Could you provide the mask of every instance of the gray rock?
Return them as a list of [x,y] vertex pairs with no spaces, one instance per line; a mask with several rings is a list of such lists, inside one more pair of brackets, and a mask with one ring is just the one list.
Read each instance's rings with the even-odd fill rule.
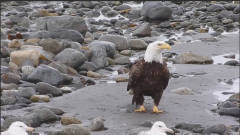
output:
[[83,125],[79,124],[70,124],[72,125],[68,125],[64,127],[63,131],[63,135],[90,135],[90,131],[87,129],[81,126]]
[[221,124],[217,125],[216,125],[206,128],[202,133],[202,135],[208,135],[213,133],[223,135],[224,133],[227,129],[227,127],[225,125]]
[[55,61],[51,62],[51,63],[47,65],[51,67],[52,67],[65,74],[68,74],[68,66],[66,66],[66,65],[59,62],[53,62]]
[[51,38],[51,33],[48,31],[42,30],[44,31],[30,32],[29,35],[28,34],[26,38],[30,38],[28,39],[33,38],[37,38],[44,39]]
[[228,108],[237,107],[237,104],[233,102],[231,102],[227,100],[223,102],[222,102],[217,105],[219,109],[220,108]]
[[5,83],[1,82],[1,90],[10,90],[17,89],[18,86],[14,83]]
[[13,83],[18,84],[21,78],[20,76],[15,73],[7,72],[9,73],[5,73],[1,75],[2,82],[7,83]]
[[89,62],[85,61],[83,65],[78,69],[81,71],[96,71],[97,70],[97,66],[92,62]]
[[81,4],[82,7],[93,9],[98,3],[97,1],[82,1]]
[[174,58],[174,63],[177,64],[212,64],[213,62],[213,61],[210,57],[206,56],[202,56],[191,53],[183,53],[183,54],[176,56],[175,60]]
[[[10,115],[11,116],[8,116],[4,119],[3,126],[1,126],[1,129],[5,129],[4,130],[8,129],[8,128],[11,124],[12,123],[16,121],[23,121],[23,118],[22,117],[18,117]],[[25,123],[25,122],[24,121],[24,123]]]
[[59,118],[56,116],[57,115],[48,109],[46,108],[42,108],[40,109],[35,109],[32,111],[24,115],[25,122],[26,120],[28,124],[29,122],[31,126],[36,127],[37,127],[44,123],[49,123],[57,121]]
[[114,43],[116,45],[116,49],[119,50],[124,50],[128,48],[128,43],[126,38],[122,36],[117,35],[113,35],[107,34],[108,35],[103,35],[98,39],[101,41],[106,41]]
[[195,124],[183,123],[179,123],[175,125],[175,128],[180,129],[182,129],[190,131],[197,133],[202,133],[203,132],[205,128],[203,127],[201,127],[203,126],[199,124]]
[[1,105],[11,105],[16,103],[17,101],[17,93],[18,95],[17,91],[10,90],[12,91],[8,90],[6,91],[2,91],[1,94],[2,94],[1,97]]
[[222,5],[218,4],[214,4],[210,5],[208,8],[207,6],[207,11],[211,12],[215,12],[224,10],[225,9]]
[[219,114],[222,115],[226,115],[230,116],[239,117],[240,113],[240,108],[238,107],[225,108],[221,107],[218,111]]
[[170,8],[166,6],[164,6],[163,2],[157,1],[159,2],[155,1],[148,1],[150,2],[145,2],[143,6],[141,11],[141,15],[145,18],[151,21],[154,20],[162,21],[167,20],[172,17],[172,12],[171,8]]
[[134,50],[141,50],[146,49],[147,45],[145,41],[140,39],[132,39],[128,41],[129,45],[130,48]]
[[229,4],[225,4],[224,7],[225,9],[230,10],[234,10],[237,6],[238,5],[231,3],[227,3]]
[[63,46],[55,39],[45,39],[41,40],[39,44],[41,45],[39,46],[42,46],[44,50],[51,52],[55,54],[56,54],[62,51],[63,50]]
[[58,88],[47,83],[43,82],[38,82],[40,83],[37,83],[35,88],[37,92],[40,92],[38,93],[42,95],[47,94],[51,94],[53,96],[61,96],[63,94],[61,89]]
[[141,11],[142,10],[134,9],[132,11],[131,9],[127,15],[127,18],[132,19],[136,19],[141,17],[141,13],[140,15]]
[[90,126],[91,131],[99,131],[104,130],[104,120],[102,118],[98,117],[94,119],[93,119]]
[[28,80],[34,82],[44,82],[48,83],[52,85],[56,85],[65,84],[71,83],[72,79],[72,78],[65,75],[61,73],[57,70],[49,66],[45,65],[41,65],[39,66],[28,76]]
[[131,7],[129,5],[124,4],[117,6],[116,6],[112,9],[119,11],[124,10],[131,9]]
[[130,64],[130,62],[129,57],[125,56],[121,56],[123,57],[119,57],[115,59],[114,60],[115,63],[121,65]]
[[117,11],[113,10],[109,11],[106,13],[107,18],[108,17],[114,17],[118,15],[119,13]]
[[59,29],[51,31],[50,32],[50,37],[53,38],[64,39],[76,42],[82,43],[84,42],[84,38],[80,32],[76,30],[68,29]]
[[56,108],[48,106],[40,106],[39,109],[43,109],[44,108],[48,109],[57,115],[61,115],[64,114],[64,111],[58,108]]
[[109,11],[113,9],[109,8],[111,7],[105,6],[103,8],[102,6],[101,13],[103,14],[107,13]]
[[148,36],[152,35],[151,34],[151,30],[150,25],[149,23],[143,23],[145,24],[141,24],[134,32],[133,30],[133,36],[143,37]]
[[238,5],[233,11],[233,13],[237,14],[240,13],[240,6]]
[[17,24],[18,26],[22,26],[28,28],[30,24],[30,20],[26,17],[22,17],[15,15],[13,15],[9,17],[9,19],[13,24]]
[[19,95],[25,98],[30,99],[32,95],[34,95],[36,92],[34,88],[32,87],[20,87],[19,90]]
[[236,66],[240,66],[240,63],[238,61],[234,60],[232,60],[225,62],[224,65]]
[[42,17],[36,20],[37,29],[40,30],[44,30],[51,31],[63,29],[70,29],[75,30],[79,32],[84,36],[88,29],[84,19],[80,17],[76,16],[72,16],[65,15],[61,16],[56,16]]
[[61,52],[55,56],[55,60],[59,62],[74,68],[76,68],[83,64],[85,60],[86,61],[87,60],[84,54],[83,53],[76,50],[69,48],[64,49],[62,52]]

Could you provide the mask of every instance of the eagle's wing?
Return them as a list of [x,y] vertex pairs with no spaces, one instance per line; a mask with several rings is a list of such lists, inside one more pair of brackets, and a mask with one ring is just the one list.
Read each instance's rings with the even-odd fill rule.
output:
[[143,73],[143,66],[144,62],[143,60],[139,60],[139,61],[135,63],[135,64],[131,66],[129,74],[129,78],[127,87],[127,91],[131,89],[135,84],[136,86],[137,80],[137,79],[141,77],[142,74],[140,73]]

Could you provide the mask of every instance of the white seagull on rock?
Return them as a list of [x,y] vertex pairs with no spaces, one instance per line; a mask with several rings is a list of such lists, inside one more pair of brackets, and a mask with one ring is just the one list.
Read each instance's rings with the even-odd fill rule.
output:
[[8,129],[9,130],[7,130],[3,132],[1,132],[1,135],[28,135],[27,131],[32,131],[35,129],[31,127],[28,127],[25,123],[18,121],[15,122],[13,122]]
[[172,133],[173,135],[174,131],[172,129],[168,128],[167,127],[164,122],[160,121],[156,121],[158,122],[155,122],[149,131],[143,131],[138,134],[139,135],[167,135],[167,131],[169,133]]

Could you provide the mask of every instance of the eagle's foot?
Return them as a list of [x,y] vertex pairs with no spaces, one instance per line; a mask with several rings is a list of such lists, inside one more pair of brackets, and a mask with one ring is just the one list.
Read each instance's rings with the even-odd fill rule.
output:
[[143,105],[139,107],[141,108],[135,110],[135,112],[146,112],[146,110],[144,106]]
[[163,111],[158,109],[158,108],[155,104],[153,108],[153,113],[162,113]]

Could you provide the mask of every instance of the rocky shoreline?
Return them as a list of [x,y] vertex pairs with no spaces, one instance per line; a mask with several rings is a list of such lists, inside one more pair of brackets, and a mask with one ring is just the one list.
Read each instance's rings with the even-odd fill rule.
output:
[[[102,134],[109,129],[103,125],[107,118],[100,117],[101,113],[85,122],[70,114],[62,108],[55,108],[55,106],[47,106],[53,101],[80,91],[88,86],[115,84],[125,84],[128,80],[129,65],[143,56],[144,51],[149,43],[158,40],[162,40],[170,44],[173,49],[163,54],[165,59],[168,63],[172,79],[178,79],[203,75],[211,73],[201,72],[201,68],[194,72],[183,74],[176,72],[176,65],[184,65],[186,69],[191,65],[203,65],[227,66],[239,74],[239,31],[239,5],[229,2],[203,2],[199,1],[175,3],[171,2],[133,2],[105,1],[99,2],[95,1],[75,2],[50,2],[44,1],[40,2],[12,1],[1,3],[1,119],[1,131],[5,131],[13,121],[20,120],[40,130],[34,134],[44,133],[50,135],[67,135],[75,131],[75,135]],[[221,135],[236,134],[240,131],[234,123],[230,126],[219,123],[209,126],[193,123],[178,122],[173,126],[177,134],[208,134],[212,133]],[[224,101],[217,103],[216,107],[210,111],[214,114],[227,115],[239,122],[239,90],[239,86],[234,88],[234,92],[224,93],[231,96]],[[195,91],[187,87],[180,87],[170,91],[180,95],[194,95]],[[233,85],[233,81],[240,78],[237,76],[226,81],[229,85]],[[138,132],[137,128],[130,132],[122,134],[134,135]],[[151,121],[139,127],[151,128]]]

